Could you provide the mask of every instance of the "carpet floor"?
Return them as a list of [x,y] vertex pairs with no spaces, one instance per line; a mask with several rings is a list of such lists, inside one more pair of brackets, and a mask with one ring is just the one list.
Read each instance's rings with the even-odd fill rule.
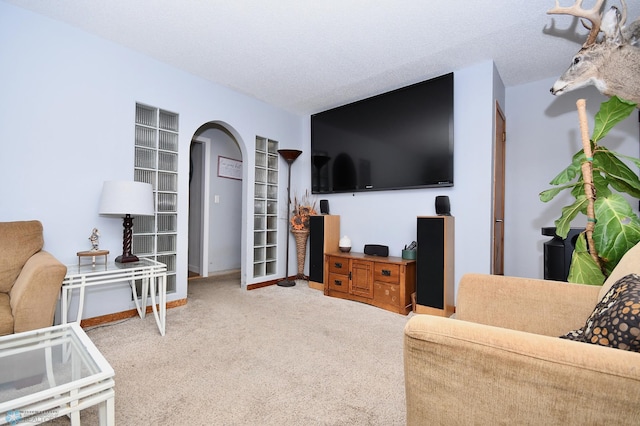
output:
[[[289,288],[274,286],[248,291],[240,289],[240,274],[234,273],[216,277],[190,280],[187,305],[167,310],[166,337],[159,334],[152,314],[143,319],[135,318],[87,330],[89,336],[115,370],[116,425],[145,425],[174,424],[199,425],[404,425],[406,420],[403,363],[403,329],[408,317],[363,304],[324,296],[321,291],[310,289],[304,280]],[[93,407],[81,412],[82,423],[91,425],[97,424],[97,409]],[[55,419],[48,424],[68,424],[68,418]]]

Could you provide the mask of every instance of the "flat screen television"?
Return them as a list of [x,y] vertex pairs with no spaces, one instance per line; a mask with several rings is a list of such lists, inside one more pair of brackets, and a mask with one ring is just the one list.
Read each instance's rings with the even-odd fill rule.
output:
[[450,73],[439,77],[312,115],[311,120],[312,192],[317,194],[453,186],[454,181],[453,94],[454,75]]

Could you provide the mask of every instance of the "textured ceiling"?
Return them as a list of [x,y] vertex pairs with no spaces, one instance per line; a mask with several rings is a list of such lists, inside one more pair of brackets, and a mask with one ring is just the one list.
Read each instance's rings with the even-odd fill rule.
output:
[[[319,1],[285,0],[2,0],[8,3],[48,16],[138,51],[196,75],[295,113],[310,114],[440,75],[486,60],[493,59],[506,87],[560,75],[584,40],[587,31],[572,17],[547,15],[545,11],[554,6],[554,0],[450,0],[437,2],[421,0],[325,0]],[[629,0],[629,19],[640,16],[640,1]],[[584,6],[591,7],[596,1],[586,0]],[[570,5],[573,0],[562,0],[561,5]]]

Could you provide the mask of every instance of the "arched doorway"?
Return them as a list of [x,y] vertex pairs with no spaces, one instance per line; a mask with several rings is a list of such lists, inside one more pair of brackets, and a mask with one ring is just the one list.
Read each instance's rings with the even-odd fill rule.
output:
[[209,122],[201,126],[193,135],[190,152],[189,201],[189,241],[188,268],[190,277],[196,276],[205,277],[221,273],[242,269],[244,242],[243,210],[245,189],[242,173],[243,145],[236,131],[225,123],[217,122]]

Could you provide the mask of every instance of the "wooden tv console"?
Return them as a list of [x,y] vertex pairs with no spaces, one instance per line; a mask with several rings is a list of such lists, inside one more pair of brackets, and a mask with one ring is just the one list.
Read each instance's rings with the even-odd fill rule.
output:
[[362,253],[325,252],[324,295],[365,303],[400,314],[407,315],[412,309],[411,295],[415,292],[416,278],[416,261],[403,259],[399,257],[383,257],[366,255]]

